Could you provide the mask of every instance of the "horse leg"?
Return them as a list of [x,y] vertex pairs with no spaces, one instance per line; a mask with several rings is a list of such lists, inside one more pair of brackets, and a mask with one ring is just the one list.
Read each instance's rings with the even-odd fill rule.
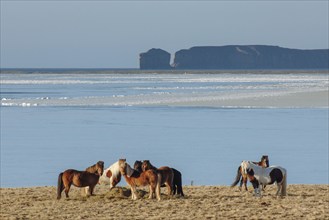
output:
[[169,197],[173,196],[172,195],[172,188],[170,184],[166,183],[168,194]]
[[65,192],[66,198],[69,198],[69,195],[68,194],[72,183],[68,183],[65,187]]
[[257,188],[255,188],[254,191],[254,195],[257,197],[261,197],[261,191],[259,187]]
[[90,195],[90,190],[89,185],[88,187],[84,187],[85,191],[85,195],[87,196]]
[[135,186],[131,186],[132,200],[136,200],[137,198],[136,191],[136,187]]
[[93,192],[95,187],[95,185],[91,185],[89,186],[90,196],[93,196]]
[[240,181],[239,191],[240,190],[241,191],[242,190],[243,180],[243,176]]
[[242,178],[245,190],[248,191],[247,184],[247,179],[248,181],[247,177],[242,176],[244,177]]
[[178,185],[177,188],[177,195],[180,194],[182,196],[184,196],[183,189],[182,190],[182,185]]
[[149,198],[151,199],[156,198],[156,185],[157,187],[156,183],[157,184],[155,181],[153,184],[152,182],[149,186],[150,190],[150,194]]
[[[173,192],[173,195],[177,194],[176,193],[176,185],[174,183],[172,188]],[[178,195],[178,191],[177,189],[177,193]]]
[[151,199],[152,197],[152,192],[151,185],[149,185],[149,197],[147,198]]
[[281,190],[281,184],[278,184],[277,182],[277,189],[276,196],[278,196]]

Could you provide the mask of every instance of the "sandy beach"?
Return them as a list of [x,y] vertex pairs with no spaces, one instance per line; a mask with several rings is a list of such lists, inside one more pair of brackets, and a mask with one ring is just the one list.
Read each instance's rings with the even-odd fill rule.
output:
[[276,186],[268,186],[263,194],[262,198],[253,197],[251,185],[248,192],[240,192],[237,187],[233,188],[226,186],[184,186],[185,197],[176,197],[170,198],[165,195],[165,189],[162,189],[162,201],[157,201],[148,199],[148,189],[140,188],[139,193],[140,199],[133,201],[130,196],[130,190],[125,187],[120,187],[109,191],[108,186],[101,185],[96,187],[96,192],[95,196],[85,197],[79,188],[72,187],[70,193],[70,198],[66,199],[63,192],[61,201],[56,199],[56,187],[9,188],[1,188],[1,210],[0,219],[113,219],[329,219],[329,185],[288,185],[288,196],[284,198],[274,197]]

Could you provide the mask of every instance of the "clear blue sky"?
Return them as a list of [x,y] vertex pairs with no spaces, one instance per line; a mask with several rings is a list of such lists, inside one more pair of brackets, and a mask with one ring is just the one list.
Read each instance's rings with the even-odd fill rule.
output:
[[1,68],[7,68],[12,67],[49,68],[139,68],[139,53],[144,52],[152,48],[161,48],[171,53],[194,46],[248,45],[252,44],[275,45],[289,48],[308,49],[321,49],[328,48],[328,1],[200,1],[101,1],[10,1],[1,1]]

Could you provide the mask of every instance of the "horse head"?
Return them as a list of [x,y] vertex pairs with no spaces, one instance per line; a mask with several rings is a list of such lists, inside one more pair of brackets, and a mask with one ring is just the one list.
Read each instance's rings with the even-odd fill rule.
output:
[[103,173],[104,169],[104,162],[102,161],[98,161],[96,164],[96,168],[97,172],[99,175],[100,177]]
[[126,165],[127,167],[126,159],[119,159],[119,168],[121,175],[125,175],[126,173]]
[[141,167],[143,172],[144,171],[151,169],[152,166],[149,160],[144,160]]
[[269,162],[268,155],[263,155],[261,159],[261,162],[266,164],[266,167],[269,167]]
[[250,182],[251,182],[255,190],[255,194],[259,194],[258,187],[259,189],[259,181],[255,178],[255,174],[253,169],[249,167],[246,170],[246,172]]
[[139,160],[135,161],[134,165],[134,169],[141,173],[142,171],[143,173],[142,166],[142,161],[137,161]]
[[119,162],[119,167],[121,175],[129,177],[131,177],[134,172],[134,168],[133,170],[128,163],[127,164],[126,159],[120,159]]

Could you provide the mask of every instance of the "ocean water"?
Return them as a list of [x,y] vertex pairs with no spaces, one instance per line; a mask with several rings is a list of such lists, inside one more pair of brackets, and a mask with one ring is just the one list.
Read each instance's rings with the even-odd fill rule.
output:
[[[233,182],[237,168],[242,160],[258,161],[263,154],[269,155],[270,164],[284,166],[288,171],[288,183],[321,184],[328,184],[328,108],[265,108],[175,107],[172,103],[197,100],[212,100],[208,97],[230,99],[249,95],[256,96],[266,96],[303,91],[320,91],[328,86],[328,74],[215,74],[135,73],[131,74],[103,73],[60,73],[56,72],[38,73],[1,73],[1,187],[19,187],[56,185],[58,174],[66,169],[71,168],[82,170],[100,160],[104,160],[106,168],[120,158],[126,158],[131,165],[137,160],[149,159],[155,166],[168,165],[181,171],[183,175],[183,184],[189,185],[193,181],[194,185],[228,185]],[[122,180],[121,185],[127,184]]]

